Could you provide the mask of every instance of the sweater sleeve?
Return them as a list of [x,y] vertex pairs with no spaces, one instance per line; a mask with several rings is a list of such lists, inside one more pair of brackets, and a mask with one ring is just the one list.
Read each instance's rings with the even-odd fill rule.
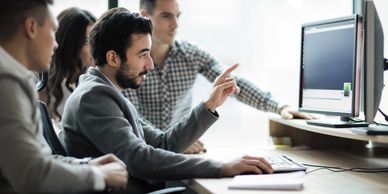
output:
[[94,186],[94,181],[93,172],[90,166],[86,165],[76,165],[65,162],[58,158],[51,157],[51,151],[44,139],[40,122],[40,115],[35,102],[32,88],[24,85],[16,79],[5,77],[0,77],[0,81],[3,91],[0,97],[0,151],[1,155],[0,160],[0,167],[2,174],[16,191],[21,192],[45,192],[49,193],[68,192],[76,192],[92,190]]

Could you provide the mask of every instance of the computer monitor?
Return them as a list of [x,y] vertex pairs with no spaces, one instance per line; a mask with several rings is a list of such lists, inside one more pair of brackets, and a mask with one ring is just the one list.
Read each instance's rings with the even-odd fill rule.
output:
[[310,124],[332,127],[366,126],[365,123],[352,122],[347,118],[359,116],[360,100],[360,84],[362,53],[362,22],[358,14],[350,16],[332,19],[302,25],[302,35],[301,56],[299,98],[299,110],[304,112],[319,113],[330,115],[342,116],[337,120],[325,120],[307,121]]
[[[382,92],[384,85],[384,71],[388,69],[387,59],[384,58],[384,35],[382,26],[374,2],[371,0],[366,0],[364,6],[363,18],[364,22],[364,59],[363,70],[364,89],[363,91],[364,103],[363,107],[365,116],[365,122],[374,123],[374,119],[379,108]],[[388,135],[388,126],[375,124],[368,127],[352,128],[352,132],[368,135]],[[373,144],[368,144],[368,146],[373,146]]]
[[364,64],[364,108],[365,120],[370,123],[373,123],[376,114],[378,110],[381,98],[383,86],[384,86],[384,67],[385,63],[384,52],[384,35],[383,30],[374,2],[370,0],[366,0],[365,3],[363,16],[364,20]]

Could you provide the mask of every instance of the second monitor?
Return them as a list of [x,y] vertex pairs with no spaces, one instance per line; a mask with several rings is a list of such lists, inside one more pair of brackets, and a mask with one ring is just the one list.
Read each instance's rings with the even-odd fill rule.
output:
[[357,117],[360,111],[360,82],[362,55],[362,23],[358,15],[355,15],[317,22],[302,25],[302,39],[300,76],[299,107],[300,111],[340,116],[341,120],[323,120],[309,121],[308,123],[322,126],[337,127],[367,126],[367,123],[352,122],[348,119],[351,117]]

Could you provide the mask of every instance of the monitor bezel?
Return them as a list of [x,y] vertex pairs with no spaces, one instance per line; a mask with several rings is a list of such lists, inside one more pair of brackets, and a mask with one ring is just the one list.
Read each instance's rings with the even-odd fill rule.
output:
[[[347,16],[331,19],[308,23],[302,24],[301,32],[300,65],[299,93],[299,100],[298,107],[299,111],[314,113],[346,117],[358,117],[360,110],[360,88],[361,74],[362,52],[362,21],[361,17],[357,14],[350,15],[352,16]],[[335,23],[349,21],[353,21],[351,20],[355,21],[356,28],[354,36],[355,38],[355,49],[353,53],[353,58],[354,64],[352,69],[352,73],[353,77],[352,80],[354,84],[354,91],[352,97],[351,112],[344,112],[325,110],[320,110],[302,107],[303,101],[303,80],[304,76],[303,65],[303,52],[304,34],[305,28],[310,27],[318,26]]]
[[384,86],[384,66],[385,62],[384,53],[384,32],[382,24],[375,5],[373,1],[367,0],[365,3],[363,16],[364,18],[364,46],[365,52],[364,61],[364,97],[364,111],[365,121],[369,123],[374,123],[374,119],[378,110],[380,103],[382,95],[382,91]]

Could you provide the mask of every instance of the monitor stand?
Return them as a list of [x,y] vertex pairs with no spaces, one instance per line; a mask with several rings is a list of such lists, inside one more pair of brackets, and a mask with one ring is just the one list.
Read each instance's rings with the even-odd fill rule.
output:
[[307,123],[307,124],[319,126],[335,128],[343,128],[362,127],[368,127],[369,123],[363,122],[353,121],[348,117],[343,117],[341,116],[340,120],[336,120],[330,119],[332,120],[327,119],[327,120],[322,119],[318,120],[310,120],[306,121]]

